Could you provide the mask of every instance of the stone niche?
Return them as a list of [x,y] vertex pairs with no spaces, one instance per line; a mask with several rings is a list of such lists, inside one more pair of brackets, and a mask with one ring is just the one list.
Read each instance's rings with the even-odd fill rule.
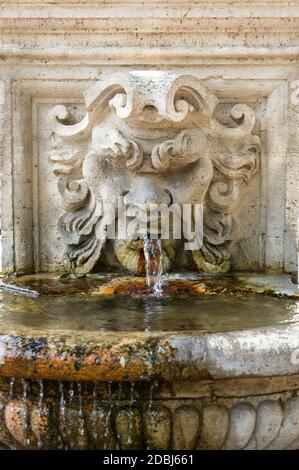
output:
[[[191,160],[197,152],[202,156],[199,139],[207,139],[209,143],[209,161],[213,160],[214,182],[222,184],[222,199],[227,198],[225,207],[215,212],[229,218],[231,231],[226,240],[233,270],[295,272],[297,268],[296,243],[298,234],[299,140],[298,6],[295,1],[289,3],[258,1],[252,5],[247,2],[191,2],[156,1],[104,2],[100,9],[96,2],[75,1],[71,11],[64,1],[54,1],[45,7],[41,2],[30,0],[24,6],[17,0],[4,5],[0,13],[1,34],[0,39],[0,114],[2,177],[1,208],[2,254],[2,271],[26,273],[57,270],[62,264],[67,238],[58,225],[66,206],[63,188],[57,188],[57,168],[53,170],[54,151],[59,147],[65,159],[72,159],[74,147],[92,149],[92,125],[107,122],[106,135],[112,140],[116,113],[130,102],[121,103],[118,76],[128,84],[121,86],[134,96],[133,114],[141,115],[138,106],[155,106],[172,125],[180,139],[182,112],[197,113],[200,119],[194,124],[189,119],[187,127],[199,148],[187,152]],[[172,110],[167,110],[167,98],[163,94],[181,80],[182,88]],[[138,149],[131,162],[131,182],[135,178],[139,163]],[[134,123],[137,139],[142,139],[145,127],[144,120]],[[222,149],[229,154],[231,168],[221,168]],[[87,125],[90,135],[81,141],[81,126]],[[210,180],[204,200],[207,208],[212,185]],[[244,166],[237,162],[237,152],[247,158]],[[219,168],[225,182],[215,176]],[[61,109],[56,122],[53,110]],[[92,260],[87,270],[92,269],[98,260]],[[73,168],[73,180],[80,172]],[[228,228],[218,219],[222,231]],[[144,90],[146,84],[151,84],[152,90]],[[120,144],[115,136],[111,145]],[[69,140],[68,132],[73,132],[73,139]]]

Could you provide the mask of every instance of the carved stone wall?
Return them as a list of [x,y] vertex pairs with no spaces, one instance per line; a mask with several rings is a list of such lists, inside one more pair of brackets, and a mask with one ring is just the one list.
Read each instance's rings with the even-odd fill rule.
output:
[[[242,198],[233,210],[236,227],[234,238],[229,248],[234,269],[295,271],[298,198],[298,106],[296,82],[298,78],[298,13],[296,2],[280,5],[279,1],[270,4],[260,0],[252,5],[242,1],[209,5],[188,1],[183,5],[168,1],[158,2],[152,0],[145,5],[133,0],[128,5],[111,0],[100,9],[93,2],[75,1],[71,13],[64,2],[55,1],[45,7],[37,1],[28,1],[25,6],[16,0],[4,5],[0,13],[1,106],[0,118],[3,183],[2,198],[3,270],[25,272],[58,269],[63,259],[65,243],[57,228],[57,221],[61,214],[61,199],[57,190],[57,177],[52,173],[53,163],[48,162],[52,128],[47,119],[48,112],[56,105],[64,105],[72,116],[72,122],[79,122],[98,95],[105,76],[115,76],[135,70],[154,72],[165,71],[171,75],[159,82],[159,89],[151,93],[152,98],[159,99],[167,87],[179,76],[189,76],[202,89],[208,89],[212,99],[203,97],[204,112],[211,113],[217,97],[218,102],[212,118],[231,133],[239,127],[240,110],[234,105],[245,104],[255,116],[255,125],[246,135],[260,138],[260,170],[252,177],[249,185],[242,184]],[[198,264],[226,258],[225,250],[215,251],[215,242],[206,243],[205,258],[195,257]],[[244,148],[234,148],[232,139],[224,152],[244,152]],[[201,129],[202,123],[187,124],[188,131]],[[234,144],[247,146],[247,141],[236,139]],[[170,120],[172,128],[186,123]],[[112,107],[103,122],[117,112]],[[219,180],[213,189],[226,189]],[[94,97],[85,100],[89,90],[94,90]],[[218,143],[218,148],[225,144],[223,134]],[[120,95],[113,105],[121,108]],[[222,178],[224,167],[218,154],[214,156],[222,166]],[[185,90],[177,101],[185,101]],[[212,139],[204,134],[215,145],[215,127]],[[238,188],[229,186],[235,196]],[[229,216],[223,226],[229,227]],[[135,89],[141,89],[137,79]],[[132,167],[125,171],[138,172]],[[230,235],[224,229],[224,238]]]

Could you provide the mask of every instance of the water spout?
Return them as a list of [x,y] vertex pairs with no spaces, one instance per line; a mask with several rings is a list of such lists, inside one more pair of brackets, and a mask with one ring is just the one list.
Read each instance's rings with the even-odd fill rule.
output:
[[144,233],[144,244],[143,246],[145,262],[146,282],[147,287],[152,287],[154,293],[158,295],[161,294],[162,290],[163,281],[162,277],[163,271],[163,257],[162,244],[160,239],[151,239],[148,233]]

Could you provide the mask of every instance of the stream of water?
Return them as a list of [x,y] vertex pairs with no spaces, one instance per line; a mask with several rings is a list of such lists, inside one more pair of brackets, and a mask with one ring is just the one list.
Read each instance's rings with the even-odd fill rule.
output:
[[146,282],[147,287],[152,288],[154,293],[158,296],[162,294],[163,280],[162,276],[163,272],[163,257],[162,244],[160,239],[150,239],[147,233],[144,236],[144,256],[145,260]]

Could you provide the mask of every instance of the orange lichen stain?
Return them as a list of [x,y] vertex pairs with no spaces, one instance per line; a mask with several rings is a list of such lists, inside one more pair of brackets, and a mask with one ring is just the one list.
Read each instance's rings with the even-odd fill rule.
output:
[[[152,289],[146,286],[145,278],[136,277],[129,279],[120,279],[114,280],[107,284],[102,286],[97,290],[92,293],[99,296],[109,296],[118,295],[123,296],[128,295],[147,296],[152,294]],[[210,296],[217,295],[216,293],[210,290],[202,283],[195,283],[190,280],[167,280],[163,286],[163,295],[175,295],[183,293],[188,293],[191,295],[201,295]]]
[[210,290],[203,284],[196,284],[192,287],[194,294],[196,294],[212,296],[217,295],[217,293]]
[[144,278],[133,278],[131,279],[120,279],[122,280],[117,279],[112,281],[108,284],[101,286],[97,292],[92,292],[100,296],[122,295],[126,295],[133,291],[137,292],[140,288],[144,288],[146,287]]

